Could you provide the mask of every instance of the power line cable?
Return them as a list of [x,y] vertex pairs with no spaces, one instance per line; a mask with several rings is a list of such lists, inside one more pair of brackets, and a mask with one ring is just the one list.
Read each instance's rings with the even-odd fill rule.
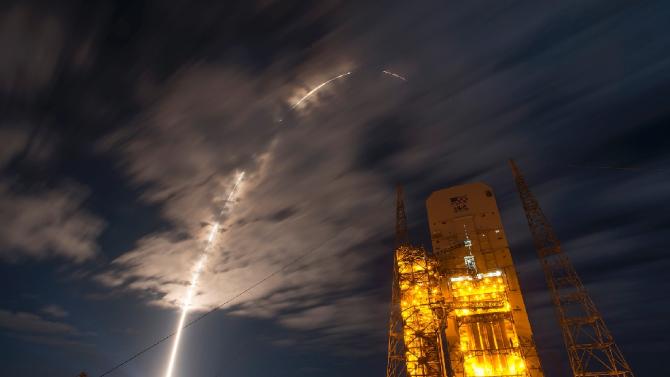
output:
[[600,165],[591,165],[593,166],[581,165],[570,164],[566,166],[575,168],[594,169],[612,170],[629,171],[651,172],[668,173],[670,172],[670,169],[654,169],[635,167],[612,166]]

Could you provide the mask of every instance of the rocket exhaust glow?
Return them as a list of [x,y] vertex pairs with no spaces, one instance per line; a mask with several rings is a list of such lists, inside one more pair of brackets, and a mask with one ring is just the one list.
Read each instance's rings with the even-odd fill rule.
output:
[[[334,81],[352,74],[352,71],[348,71],[348,72],[338,75],[327,80],[318,85],[312,89],[308,92],[290,107],[291,110],[294,110],[300,106],[303,102],[321,89],[325,86]],[[390,71],[384,70],[383,69],[382,73],[403,81],[408,81],[405,77]],[[283,122],[283,118],[279,118],[278,121],[279,123]]]
[[404,77],[398,74],[385,70],[383,70],[382,73],[386,74],[399,79],[403,81],[407,81],[408,80]]
[[201,274],[207,263],[211,250],[217,239],[221,225],[221,221],[224,214],[231,209],[236,197],[245,174],[244,171],[239,174],[233,187],[215,221],[210,230],[205,247],[198,259],[194,267],[187,293],[183,303],[169,360],[165,375],[165,377],[172,377],[177,354],[186,317],[187,317],[197,286]]
[[315,93],[323,87],[331,82],[346,76],[350,75],[352,72],[350,71],[345,73],[344,73],[334,77],[320,84],[310,91],[296,102],[292,107],[291,105],[291,109],[295,109],[297,107],[305,100]]

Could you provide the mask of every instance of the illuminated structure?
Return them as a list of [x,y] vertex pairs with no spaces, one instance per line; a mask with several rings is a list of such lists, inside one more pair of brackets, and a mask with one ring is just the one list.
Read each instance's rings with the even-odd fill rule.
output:
[[[394,257],[392,278],[390,315],[388,341],[388,354],[386,377],[407,377],[406,359],[404,342],[402,310],[401,305],[398,267],[397,258],[398,253],[394,250]],[[402,187],[398,185],[397,190],[396,217],[396,250],[403,246],[409,246],[409,239]]]
[[444,377],[444,361],[441,342],[442,317],[441,312],[443,308],[436,263],[433,259],[426,255],[425,250],[409,246],[401,246],[396,251],[396,258],[398,269],[398,278],[400,290],[401,312],[403,323],[403,337],[405,352],[407,375],[414,377]]
[[[508,286],[501,271],[497,270],[487,273],[476,273],[448,278],[447,282],[449,289],[447,290],[449,306],[453,311],[453,317],[458,330],[458,351],[454,351],[452,355],[464,358],[462,367],[464,376],[527,376],[525,359],[522,354],[517,333],[511,315],[511,306],[508,296]],[[460,360],[454,360],[456,364],[460,364]]]
[[389,325],[389,339],[387,377],[445,377],[445,364],[442,341],[443,315],[443,298],[441,294],[436,261],[425,253],[424,249],[411,246],[408,239],[407,224],[401,187],[397,192],[396,229],[396,249],[394,255],[394,268],[392,288],[391,319]]
[[539,358],[533,342],[531,329],[515,269],[502,226],[496,202],[491,188],[481,183],[472,183],[433,192],[427,200],[427,208],[433,248],[441,281],[441,289],[444,297],[446,345],[443,351],[449,360],[447,368],[453,377],[484,376],[512,376],[539,377],[543,376]]
[[[433,192],[427,200],[427,206],[433,253],[428,255],[422,248],[411,247],[408,238],[402,190],[398,190],[396,233],[387,377],[468,377],[472,376],[495,377],[544,377],[533,340],[532,333],[517,276],[492,190],[482,183],[472,183]],[[558,239],[515,164],[511,161],[512,169],[535,245],[542,264],[562,331],[574,377],[634,377],[632,371],[566,255],[562,253]]]
[[574,377],[634,377],[633,372],[614,340],[601,315],[593,302],[568,258],[561,250],[560,243],[549,222],[529,188],[524,178],[513,161],[510,161],[515,180],[537,251],[542,264],[562,332]]
[[424,377],[514,376],[523,377],[543,377],[540,362],[533,343],[531,330],[509,249],[507,245],[493,194],[488,186],[478,183],[437,191],[430,196],[427,203],[434,252],[431,256],[422,249],[411,246],[408,239],[405,211],[401,189],[398,190],[396,220],[396,249],[394,255],[394,265],[387,377],[409,376]]

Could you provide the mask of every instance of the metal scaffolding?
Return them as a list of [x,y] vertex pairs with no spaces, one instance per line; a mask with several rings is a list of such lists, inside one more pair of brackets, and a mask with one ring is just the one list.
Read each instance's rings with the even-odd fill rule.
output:
[[510,160],[515,181],[525,212],[536,250],[540,259],[562,331],[574,377],[634,377],[633,372],[616,344],[601,315],[587,292],[569,259],[561,250],[560,243],[547,219],[515,163]]
[[399,277],[396,258],[394,254],[392,289],[392,294],[390,312],[388,340],[388,355],[386,377],[406,377],[407,375],[404,340],[403,335],[403,324],[400,303],[400,298]]
[[463,360],[456,367],[460,374],[467,376],[501,376],[530,377],[512,314],[512,308],[508,297],[509,287],[502,271],[496,270],[491,272],[456,276],[449,278],[449,296],[446,300],[456,324],[459,344],[453,355]]
[[427,256],[424,249],[410,246],[409,241],[402,187],[398,187],[396,209],[396,248],[394,255],[391,308],[389,323],[387,377],[445,377],[445,368],[441,332],[442,327],[441,314],[443,306],[435,260]]
[[424,249],[408,246],[401,246],[396,251],[396,258],[398,269],[398,280],[400,291],[401,314],[403,321],[403,337],[405,348],[405,362],[408,376],[415,377],[444,377],[445,368],[440,335],[443,302],[439,286],[439,280],[435,261],[427,256]]
[[[403,322],[401,312],[401,306],[397,254],[394,252],[391,294],[391,301],[388,340],[388,353],[386,377],[407,377],[407,371],[405,361],[405,349],[403,335]],[[398,185],[397,189],[396,212],[396,248],[409,245],[409,241],[406,216],[404,204],[403,191],[402,187]]]

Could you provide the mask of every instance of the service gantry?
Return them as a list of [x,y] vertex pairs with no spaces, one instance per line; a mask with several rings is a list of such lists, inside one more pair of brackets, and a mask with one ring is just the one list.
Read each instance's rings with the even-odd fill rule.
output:
[[396,212],[396,249],[394,253],[391,312],[389,331],[387,377],[405,376],[410,377],[446,377],[443,341],[443,314],[443,302],[436,262],[424,249],[412,246],[409,241],[402,188],[398,186]]
[[483,184],[477,183],[436,191],[428,198],[427,205],[434,253],[428,255],[424,249],[411,246],[408,239],[404,201],[399,188],[396,210],[396,249],[394,255],[391,316],[389,324],[389,339],[387,377],[405,376],[412,377],[464,377],[477,376],[516,377],[543,377],[542,370],[532,339],[532,335],[516,274],[491,189]]

